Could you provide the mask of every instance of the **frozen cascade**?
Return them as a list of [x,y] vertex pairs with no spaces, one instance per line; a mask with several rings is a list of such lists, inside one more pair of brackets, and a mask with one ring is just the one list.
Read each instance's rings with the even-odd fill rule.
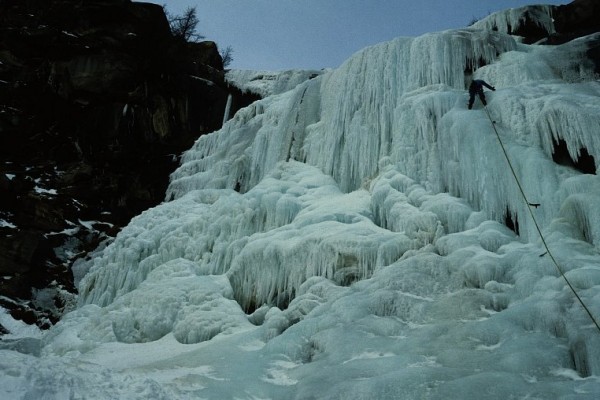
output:
[[231,93],[228,96],[224,113],[223,120],[223,125],[228,119],[229,121],[231,110],[231,106],[233,97]]
[[[137,288],[154,269],[171,260],[184,259],[195,263],[197,272],[201,274],[227,274],[243,308],[272,301],[276,298],[291,298],[300,285],[310,276],[325,276],[341,284],[350,281],[367,277],[375,266],[386,265],[410,249],[422,247],[425,241],[432,243],[433,237],[425,238],[423,231],[419,235],[392,233],[377,226],[371,221],[370,197],[366,191],[343,194],[331,178],[322,175],[316,170],[293,163],[284,164],[247,193],[239,194],[231,190],[219,194],[212,190],[193,191],[174,202],[165,203],[158,217],[149,211],[136,218],[140,221],[127,227],[102,257],[95,260],[91,271],[84,278],[80,286],[80,298],[87,303],[107,305],[119,297]],[[428,229],[436,233],[438,221],[428,221],[420,229]]]
[[[458,30],[425,35],[417,38],[402,38],[363,50],[351,58],[338,69],[323,77],[322,90],[322,119],[310,129],[306,141],[306,161],[320,167],[324,172],[333,176],[345,191],[353,190],[360,186],[363,180],[376,175],[378,168],[378,160],[394,151],[392,147],[397,140],[411,140],[415,145],[419,146],[419,132],[407,130],[405,122],[399,119],[400,109],[406,105],[405,98],[414,91],[427,92],[444,86],[455,89],[454,96],[447,97],[434,109],[429,108],[426,114],[419,114],[417,123],[431,124],[430,114],[434,121],[440,119],[445,108],[452,107],[462,97],[465,86],[465,69],[479,65],[480,61],[491,63],[502,53],[516,48],[516,42],[509,36],[490,32],[470,30]],[[430,129],[427,134],[435,136],[435,129]]]
[[317,78],[299,85],[296,89],[280,96],[272,96],[256,102],[246,108],[241,110],[219,131],[201,137],[190,151],[184,153],[181,166],[172,176],[167,198],[175,198],[196,188],[229,188],[246,191],[258,183],[278,162],[300,157],[299,153],[303,145],[306,127],[312,124],[319,119],[319,88]]
[[[498,149],[494,135],[483,135],[490,123],[482,114],[473,115],[457,105],[464,97],[465,71],[482,60],[486,65],[476,71],[482,76],[497,76],[505,58],[509,64],[517,57],[544,60],[541,49],[516,44],[510,36],[474,30],[458,30],[426,35],[416,39],[402,38],[363,50],[337,70],[301,84],[279,96],[271,96],[239,112],[222,130],[203,137],[184,155],[181,168],[173,174],[168,198],[181,200],[196,196],[197,189],[225,189],[208,208],[202,201],[198,225],[186,229],[189,239],[182,240],[177,228],[166,228],[160,245],[149,240],[126,238],[121,249],[118,240],[113,247],[116,260],[103,256],[81,285],[83,301],[105,305],[140,285],[148,273],[170,259],[182,257],[198,263],[198,273],[227,274],[242,308],[251,309],[263,303],[286,304],[309,276],[324,276],[341,284],[368,277],[376,269],[409,251],[435,242],[442,234],[463,230],[471,208],[461,203],[459,222],[445,210],[441,217],[430,211],[420,210],[408,194],[391,189],[380,195],[379,180],[369,183],[386,164],[395,164],[391,177],[408,175],[425,185],[424,189],[458,194],[492,218],[501,221],[508,209],[512,216],[527,215],[511,174],[495,171],[495,166],[505,164],[501,151],[481,152],[481,148]],[[514,108],[528,107],[516,115],[527,116],[528,120],[510,124],[515,129],[501,128],[516,167],[526,186],[546,201],[540,218],[545,225],[557,216],[565,195],[556,199],[561,184],[557,170],[541,151],[551,152],[544,135],[556,135],[556,129],[543,129],[543,120],[552,126],[568,118],[591,122],[582,111],[597,109],[597,100],[567,111],[560,106],[562,89],[566,100],[572,105],[571,90],[552,83],[561,77],[547,57],[542,81],[525,69],[524,82],[536,82],[529,87],[497,91],[489,106],[502,117],[507,110],[495,103],[504,100],[512,118]],[[333,220],[317,220],[305,226],[301,216],[309,204],[275,190],[283,173],[300,168],[276,166],[293,158],[316,166],[335,179],[327,191],[334,204],[360,203],[355,194],[346,199],[342,193],[356,189],[366,181],[374,203],[374,218],[365,207],[358,218],[335,212]],[[591,238],[593,223],[580,217],[586,213],[562,211]],[[578,125],[579,132],[565,139],[579,147],[580,138],[591,138],[595,127]],[[368,226],[372,217],[381,227],[401,235],[390,249],[384,231],[377,233],[376,225]],[[535,239],[531,226],[525,218],[520,220],[522,235]],[[549,112],[548,97],[553,99],[566,117],[557,118],[557,112]],[[594,83],[583,84],[593,99],[598,99]],[[527,91],[546,96],[542,108],[539,97],[524,95]],[[539,128],[539,134],[518,131],[522,126],[530,130],[532,126]],[[168,203],[162,208],[178,210],[182,204]],[[185,220],[190,220],[194,208],[186,206]],[[587,149],[599,149],[593,141],[588,141]],[[524,96],[509,100],[521,89]],[[307,186],[291,192],[310,190]],[[199,242],[195,232],[203,232]],[[528,175],[528,169],[541,173]],[[446,63],[431,63],[444,58]],[[151,248],[158,254],[146,254]]]
[[[300,81],[237,112],[220,130],[202,137],[184,154],[162,204],[139,215],[111,243],[84,266],[89,270],[79,283],[80,305],[42,338],[41,358],[0,348],[0,392],[22,386],[26,398],[40,398],[39,386],[48,388],[47,399],[59,399],[65,392],[74,398],[92,390],[100,398],[275,398],[279,399],[512,398],[594,399],[600,397],[600,337],[544,253],[488,118],[479,102],[469,112],[465,88],[472,77],[486,79],[498,89],[487,93],[488,108],[528,198],[543,205],[534,211],[550,246],[574,286],[595,314],[600,316],[600,184],[597,177],[552,162],[553,141],[564,140],[573,159],[584,149],[599,160],[600,82],[581,56],[592,36],[559,46],[524,45],[504,32],[501,21],[512,28],[520,17],[512,11],[488,17],[500,31],[492,31],[485,21],[470,28],[395,40],[362,50],[337,69]],[[507,213],[519,222],[519,236],[503,224]],[[252,81],[249,74],[239,74],[239,81]]]
[[[442,93],[447,86],[443,82],[463,88],[464,84],[464,69],[478,59],[493,61],[498,53],[513,49],[516,44],[509,36],[499,34],[465,30],[431,34],[415,39],[400,39],[364,50],[348,61],[338,70],[319,78],[307,81],[281,96],[271,96],[241,111],[219,131],[201,138],[194,147],[183,156],[181,168],[173,174],[168,198],[177,198],[196,188],[237,189],[243,192],[250,190],[262,180],[279,162],[288,160],[291,156],[317,166],[334,177],[344,191],[357,188],[363,180],[375,174],[378,166],[378,159],[389,154],[385,142],[393,141],[395,137],[410,137],[404,133],[391,134],[404,127],[394,125],[393,110],[404,107],[404,91],[421,91],[420,86],[431,87]],[[148,257],[149,261],[132,257],[130,261],[134,266],[119,274],[115,282],[102,285],[92,272],[83,284],[84,288],[93,288],[94,292],[87,296],[88,290],[82,290],[84,300],[104,304],[123,292],[127,292],[137,285],[156,263],[164,262],[163,258]],[[419,72],[439,53],[454,56],[449,66],[441,65],[426,76]],[[427,108],[438,118],[457,101],[457,89],[452,96],[444,96],[441,104]],[[424,129],[419,129],[412,143],[423,143],[423,136],[436,133],[430,119],[419,116],[416,123],[425,125]],[[129,248],[123,252],[117,251],[118,258],[133,251]],[[425,143],[436,142],[430,137]],[[412,120],[402,124],[409,127]],[[345,144],[336,144],[342,138]],[[303,281],[295,281],[295,287]]]

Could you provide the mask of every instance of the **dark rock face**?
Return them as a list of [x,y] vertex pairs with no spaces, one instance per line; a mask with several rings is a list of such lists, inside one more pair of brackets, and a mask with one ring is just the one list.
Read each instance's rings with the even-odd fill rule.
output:
[[557,33],[555,40],[563,43],[574,38],[585,36],[600,31],[600,3],[596,0],[575,0],[568,4],[555,7],[553,13],[554,22]]
[[528,44],[532,44],[537,42],[548,37],[549,32],[542,26],[538,25],[535,21],[536,21],[535,14],[540,12],[540,6],[527,6],[528,11],[525,13],[524,20],[517,28],[513,30],[509,30],[509,33],[513,35],[520,36],[523,38],[523,43]]
[[[163,201],[169,174],[178,166],[178,155],[190,147],[199,136],[220,128],[228,95],[233,90],[224,83],[222,61],[214,42],[187,43],[173,37],[161,6],[127,0],[0,0],[0,305],[10,310],[14,317],[43,326],[55,323],[74,288],[70,268],[73,262],[115,235],[134,216]],[[52,291],[52,301],[39,302],[34,293]]]
[[[547,38],[544,44],[556,45],[565,43],[576,38],[589,35],[600,32],[600,3],[596,0],[575,0],[569,4],[553,7],[553,15],[556,33]],[[595,65],[595,72],[600,74],[600,36],[596,36],[596,39],[590,42],[587,56]]]
[[[514,29],[509,28],[509,34],[521,36],[524,43],[529,44],[536,43],[550,45],[561,45],[574,39],[600,32],[600,1],[596,0],[575,0],[569,4],[552,7],[552,15],[554,22],[555,32],[551,34],[543,27],[536,23],[534,15],[540,11],[539,6],[529,6],[524,19],[519,26]],[[596,40],[589,43],[589,49],[586,56],[595,64],[596,68],[595,72],[600,74],[600,35]]]
[[[579,37],[585,36],[600,32],[600,2],[596,0],[575,0],[568,4],[555,7],[553,11],[553,16],[556,30],[555,34],[548,38],[546,44],[562,44]],[[600,75],[600,36],[596,36],[596,39],[590,42],[587,56],[595,65],[595,72]]]
[[542,26],[537,25],[534,18],[531,13],[538,12],[538,6],[529,6],[528,11],[525,15],[525,20],[514,30],[509,29],[509,33],[515,35],[523,37],[523,43],[530,44],[541,41],[542,44],[556,45],[565,43],[573,39],[589,35],[600,31],[600,3],[596,0],[575,0],[569,4],[552,7],[552,16],[554,20],[555,32],[550,35]]

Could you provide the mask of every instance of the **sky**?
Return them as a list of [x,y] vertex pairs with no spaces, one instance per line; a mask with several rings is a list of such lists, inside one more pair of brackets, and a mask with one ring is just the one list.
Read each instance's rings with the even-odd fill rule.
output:
[[335,68],[357,51],[365,47],[401,36],[418,36],[422,34],[467,26],[472,21],[499,10],[533,4],[568,4],[566,0],[389,0],[151,0],[154,4],[165,4],[172,14],[179,14],[188,7],[196,7],[199,20],[198,32],[208,40],[215,41],[221,50],[230,46],[233,50],[233,61],[229,67],[237,69],[272,70]]

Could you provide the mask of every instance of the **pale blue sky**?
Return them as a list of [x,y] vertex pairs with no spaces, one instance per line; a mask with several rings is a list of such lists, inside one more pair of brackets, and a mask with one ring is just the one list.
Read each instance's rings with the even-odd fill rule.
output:
[[196,6],[199,22],[198,31],[208,40],[213,40],[223,49],[230,45],[233,49],[233,61],[229,68],[258,70],[305,69],[318,69],[338,66],[355,52],[367,46],[401,36],[416,36],[426,33],[467,26],[473,18],[481,18],[495,11],[532,4],[568,4],[570,0],[543,0],[539,1],[517,0],[163,0],[151,0],[150,2],[166,5],[171,13],[179,15],[187,6]]

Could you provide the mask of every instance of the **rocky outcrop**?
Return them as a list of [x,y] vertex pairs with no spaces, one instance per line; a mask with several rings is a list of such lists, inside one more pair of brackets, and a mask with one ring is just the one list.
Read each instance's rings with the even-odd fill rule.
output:
[[555,7],[553,13],[554,22],[557,33],[550,38],[550,43],[558,44],[580,37],[595,33],[600,31],[600,3],[596,0],[575,0],[568,4]]
[[[232,91],[224,81],[222,61],[215,42],[188,43],[172,36],[162,6],[127,0],[0,0],[0,305],[8,308],[15,317],[44,326],[52,325],[75,290],[70,268],[73,262],[115,235],[131,218],[163,200],[169,175],[178,164],[178,156],[201,135],[221,127],[227,97]],[[237,102],[242,106],[254,99]],[[39,300],[43,290],[45,301]]]
[[[545,29],[534,22],[534,19],[527,15],[524,22],[512,33],[523,37],[524,43],[538,43],[548,45],[560,45],[577,38],[600,32],[600,2],[596,0],[575,0],[569,4],[552,7],[552,15],[555,31],[549,35]],[[587,51],[587,58],[595,64],[595,72],[600,74],[600,36],[595,41],[589,41],[589,48]]]
[[[548,39],[547,44],[560,44],[565,43],[576,38],[600,32],[600,3],[596,0],[575,0],[569,4],[558,6],[554,9],[553,15],[555,27],[557,32]],[[595,72],[600,75],[600,36],[590,45],[587,56],[595,65]]]
[[515,27],[508,26],[508,32],[509,34],[521,37],[523,42],[527,44],[537,43],[542,44],[556,45],[565,43],[573,39],[589,35],[600,31],[600,3],[596,0],[575,0],[569,4],[551,7],[552,19],[552,23],[554,26],[554,32],[549,32],[546,26],[539,21],[538,17],[543,6],[528,6],[517,26]]

